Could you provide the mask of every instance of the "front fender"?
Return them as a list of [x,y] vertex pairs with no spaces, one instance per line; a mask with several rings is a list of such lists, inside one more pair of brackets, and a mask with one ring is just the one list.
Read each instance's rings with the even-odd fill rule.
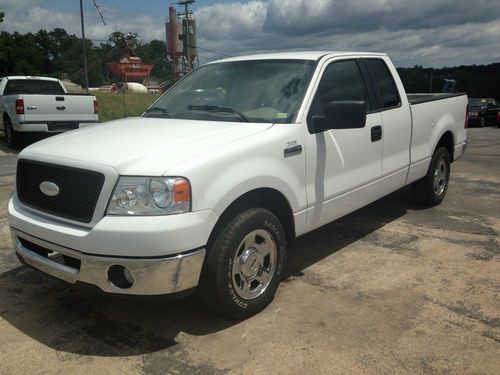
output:
[[196,195],[193,209],[205,209],[202,207],[210,207],[220,216],[229,205],[244,194],[256,189],[263,188],[271,188],[283,194],[288,201],[294,213],[304,209],[307,203],[305,197],[299,193],[305,190],[299,177],[294,170],[285,164],[271,158],[256,157],[254,158],[246,159],[218,170],[213,176],[214,178],[200,192],[192,191]]

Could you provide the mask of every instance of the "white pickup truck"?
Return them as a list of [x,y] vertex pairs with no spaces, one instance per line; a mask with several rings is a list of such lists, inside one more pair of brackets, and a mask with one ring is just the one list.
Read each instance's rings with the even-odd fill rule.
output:
[[70,283],[85,282],[112,294],[157,295],[194,290],[211,309],[235,319],[255,314],[271,302],[280,281],[288,242],[411,183],[419,203],[429,206],[440,204],[447,191],[451,163],[463,154],[466,146],[466,114],[467,98],[465,94],[407,95],[395,68],[386,54],[334,52],[293,52],[230,58],[203,65],[180,81],[152,105],[140,118],[119,120],[46,139],[27,148],[19,154],[16,189],[7,206],[14,247],[21,262]]
[[95,96],[84,94],[68,94],[64,86],[58,79],[46,77],[26,76],[12,76],[0,78],[0,130],[4,131],[7,144],[12,148],[18,148],[22,141],[23,133],[27,132],[50,133],[57,133],[80,128],[90,124],[98,122],[98,105]]

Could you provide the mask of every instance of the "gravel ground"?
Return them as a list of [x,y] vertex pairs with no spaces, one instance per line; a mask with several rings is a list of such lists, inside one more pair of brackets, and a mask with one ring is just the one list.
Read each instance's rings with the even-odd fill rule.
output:
[[75,288],[20,265],[13,253],[6,216],[6,202],[13,187],[16,157],[0,139],[0,299],[0,373],[129,374],[381,374],[385,373],[500,374],[500,368],[500,182],[500,128],[469,129],[471,143],[465,156],[453,164],[451,182],[445,202],[437,208],[420,210],[411,203],[408,189],[401,190],[367,207],[298,239],[290,245],[287,263],[287,277],[280,287],[273,304],[257,316],[242,322],[227,321],[209,313],[193,297],[172,303],[162,300],[117,299]]

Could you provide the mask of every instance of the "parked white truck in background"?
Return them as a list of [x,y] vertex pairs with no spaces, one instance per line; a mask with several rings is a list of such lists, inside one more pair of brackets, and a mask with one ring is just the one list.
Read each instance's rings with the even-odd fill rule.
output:
[[336,52],[295,52],[230,58],[204,65],[176,84],[144,113],[142,118],[119,120],[46,139],[25,149],[18,158],[16,191],[7,205],[15,251],[23,263],[71,283],[81,282],[95,285],[107,293],[155,295],[194,290],[209,307],[229,317],[242,318],[255,314],[271,302],[282,276],[287,242],[410,184],[418,202],[429,207],[441,203],[447,191],[451,163],[462,155],[466,146],[466,94],[407,95],[394,66],[385,54]]
[[0,78],[0,129],[4,131],[6,140],[9,147],[16,148],[21,144],[23,135],[27,132],[48,133],[57,133],[80,128],[88,124],[98,122],[98,105],[95,96],[84,94],[68,94],[64,86],[58,79],[46,77],[26,76],[12,76]]

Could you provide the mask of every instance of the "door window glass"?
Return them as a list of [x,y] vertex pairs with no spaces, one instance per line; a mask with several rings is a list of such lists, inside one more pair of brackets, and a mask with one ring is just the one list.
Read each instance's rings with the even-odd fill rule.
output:
[[369,105],[367,90],[357,63],[355,60],[346,60],[332,63],[325,69],[317,90],[309,113],[309,117],[316,115],[324,115],[324,108],[329,102],[336,101],[349,101],[347,100],[365,101]]

